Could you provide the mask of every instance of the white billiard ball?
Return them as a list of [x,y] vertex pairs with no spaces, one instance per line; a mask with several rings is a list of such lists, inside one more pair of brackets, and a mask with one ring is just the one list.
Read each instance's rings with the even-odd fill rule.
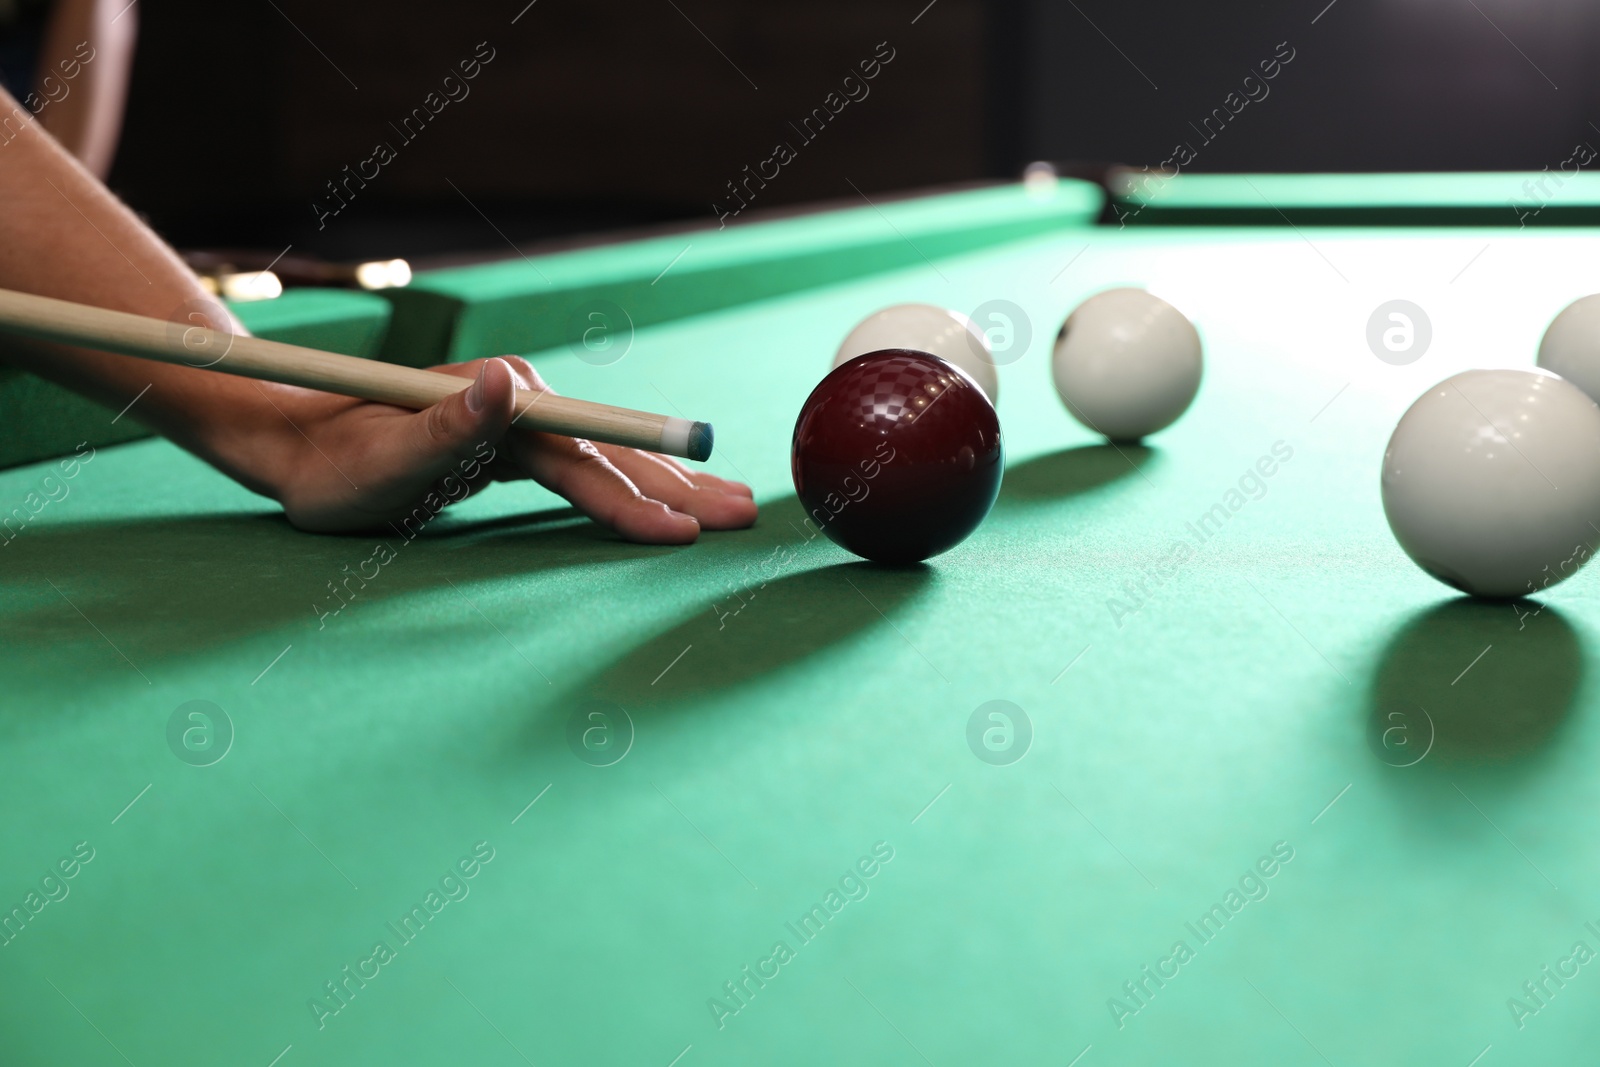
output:
[[1592,398],[1600,398],[1600,294],[1580,298],[1563,309],[1547,327],[1538,351],[1537,365],[1558,374],[1575,384]]
[[1573,383],[1545,370],[1470,370],[1440,382],[1412,404],[1398,423],[1384,454],[1381,488],[1384,511],[1395,538],[1407,554],[1429,574],[1462,591],[1485,597],[1524,597],[1572,575],[1587,559],[1600,522],[1600,407]]
[[1187,409],[1198,391],[1203,367],[1201,339],[1193,324],[1175,307],[1140,288],[1116,288],[1088,298],[1066,320],[1055,341],[1052,363],[1055,388],[1071,414],[1085,425],[1114,441],[1134,441],[1167,427]]
[[832,365],[836,367],[858,356],[885,349],[905,348],[928,353],[955,365],[975,380],[992,404],[998,401],[998,378],[988,338],[966,315],[930,304],[909,303],[891,306],[876,312],[860,322],[841,343]]

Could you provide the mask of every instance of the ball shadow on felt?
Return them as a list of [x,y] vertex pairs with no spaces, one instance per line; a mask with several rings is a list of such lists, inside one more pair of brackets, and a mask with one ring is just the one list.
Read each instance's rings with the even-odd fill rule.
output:
[[1142,468],[1155,461],[1160,454],[1157,450],[1141,444],[1095,444],[1070,448],[1039,456],[1008,466],[995,507],[1045,501],[1085,493],[1138,474]]
[[[935,569],[923,564],[889,568],[860,560],[810,568],[767,581],[707,590],[703,608],[652,639],[627,652],[580,687],[580,692],[642,710],[719,693],[783,670],[876,628],[886,629],[935,579]],[[920,663],[912,649],[906,655]]]
[[1427,609],[1410,618],[1388,641],[1368,694],[1367,742],[1377,760],[1394,767],[1456,767],[1506,765],[1523,761],[1546,746],[1573,711],[1583,675],[1583,647],[1578,633],[1557,609],[1528,601],[1488,602],[1462,596]]

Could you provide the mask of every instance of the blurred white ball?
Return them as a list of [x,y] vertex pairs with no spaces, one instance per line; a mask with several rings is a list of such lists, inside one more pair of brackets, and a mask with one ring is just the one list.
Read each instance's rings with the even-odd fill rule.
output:
[[1600,294],[1581,297],[1563,309],[1547,327],[1538,350],[1537,365],[1561,376],[1576,385],[1592,398],[1600,398]]
[[992,403],[998,402],[998,378],[988,339],[966,315],[930,304],[909,303],[887,307],[863,319],[841,343],[833,363],[837,367],[855,357],[883,349],[904,348],[928,353],[957,366],[975,380]]
[[1484,597],[1513,597],[1533,594],[1573,574],[1589,557],[1588,543],[1600,525],[1600,407],[1574,384],[1546,370],[1470,370],[1440,382],[1411,405],[1397,425],[1384,455],[1381,490],[1385,514],[1399,546],[1426,572],[1459,590]]
[[1114,441],[1133,441],[1165,428],[1182,415],[1197,394],[1203,369],[1202,345],[1196,328],[1178,309],[1141,288],[1116,288],[1089,297],[1068,317],[1055,341],[1052,366],[1056,390],[1074,418]]

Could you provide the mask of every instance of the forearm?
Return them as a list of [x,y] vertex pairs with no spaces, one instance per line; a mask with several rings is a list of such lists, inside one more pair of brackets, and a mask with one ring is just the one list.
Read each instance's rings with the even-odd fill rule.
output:
[[[166,320],[186,321],[185,312],[201,302],[219,310],[177,255],[34,122],[0,148],[0,286]],[[251,462],[250,440],[260,434],[281,433],[282,419],[264,399],[261,384],[210,372],[69,347],[0,338],[0,358],[119,409],[138,397],[137,418],[261,492],[271,492],[270,476]],[[0,89],[0,111],[8,111],[13,103]],[[232,320],[215,325],[242,331]]]

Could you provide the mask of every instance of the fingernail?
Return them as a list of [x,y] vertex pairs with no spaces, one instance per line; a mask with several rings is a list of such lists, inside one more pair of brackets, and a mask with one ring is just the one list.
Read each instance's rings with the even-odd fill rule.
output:
[[469,388],[466,395],[466,404],[469,410],[475,414],[481,412],[484,406],[486,370],[489,364],[486,360],[480,367],[479,374],[474,382]]
[[669,513],[677,518],[695,522],[699,521],[692,516],[676,510],[668,508]]

